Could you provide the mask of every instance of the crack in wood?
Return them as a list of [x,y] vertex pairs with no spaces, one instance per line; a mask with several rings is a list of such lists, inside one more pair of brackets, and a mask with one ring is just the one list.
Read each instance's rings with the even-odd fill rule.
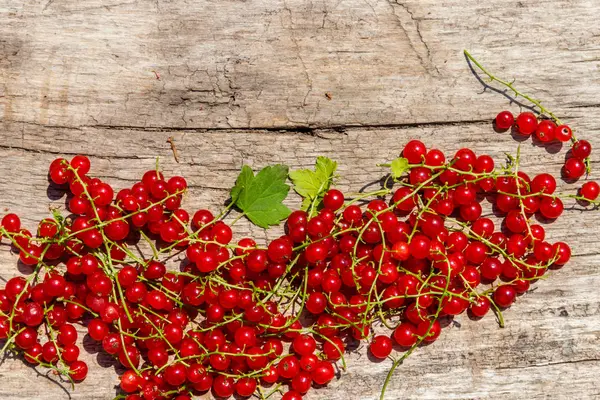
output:
[[477,125],[490,124],[490,119],[476,119],[470,120],[429,121],[385,124],[359,124],[327,125],[292,125],[244,127],[192,127],[170,126],[151,126],[129,125],[97,124],[74,126],[70,126],[43,124],[26,121],[3,121],[6,123],[33,125],[51,129],[63,129],[76,130],[80,131],[84,129],[117,130],[129,130],[149,132],[167,132],[176,131],[191,132],[230,131],[296,133],[314,135],[318,135],[320,131],[345,134],[347,130],[409,129],[414,128],[454,126],[467,125]]
[[539,368],[567,364],[587,363],[592,362],[599,362],[600,359],[596,358],[584,358],[586,359],[572,360],[567,360],[563,361],[551,362],[539,364],[535,364],[523,366],[510,366],[502,367],[504,366],[497,367],[498,370],[513,369],[520,369]]

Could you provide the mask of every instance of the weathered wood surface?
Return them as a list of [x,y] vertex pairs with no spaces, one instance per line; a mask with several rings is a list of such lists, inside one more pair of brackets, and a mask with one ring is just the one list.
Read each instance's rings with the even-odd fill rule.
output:
[[[228,191],[242,163],[257,167],[280,161],[294,168],[312,165],[315,156],[325,154],[340,162],[340,188],[356,191],[383,175],[377,163],[393,158],[408,138],[419,138],[450,153],[465,145],[492,154],[499,163],[505,151],[514,152],[517,144],[507,135],[494,133],[489,122],[498,110],[509,106],[506,97],[485,91],[466,65],[461,49],[469,48],[501,76],[518,78],[518,86],[542,99],[598,148],[597,130],[600,119],[600,29],[597,24],[600,4],[594,1],[558,0],[501,2],[416,0],[401,2],[371,0],[323,1],[97,1],[52,0],[27,2],[6,0],[0,6],[0,206],[20,214],[29,228],[48,213],[48,205],[65,203],[48,189],[45,170],[55,156],[84,153],[92,157],[94,174],[120,187],[128,186],[160,157],[165,172],[186,175],[192,187],[186,206],[218,209],[227,198]],[[445,329],[439,341],[414,353],[397,371],[389,389],[389,399],[492,398],[600,398],[600,297],[599,212],[582,213],[578,207],[547,229],[551,239],[571,242],[575,254],[570,264],[543,281],[505,313],[507,327],[499,330],[492,316],[476,323],[459,316],[460,325]],[[326,388],[312,393],[310,399],[376,399],[390,362],[368,362],[365,347],[348,356],[348,371]],[[18,361],[5,360],[0,367],[0,398],[67,399],[67,392]],[[114,366],[91,349],[82,357],[94,364],[88,379],[69,395],[75,399],[112,399],[117,381]],[[525,170],[531,173],[549,170],[557,174],[566,149],[554,155],[528,141],[522,144]],[[0,276],[5,279],[17,275],[15,256],[0,246]],[[262,231],[241,222],[235,225],[236,233],[264,237]],[[174,162],[167,138],[175,137],[181,162]],[[561,189],[573,191],[573,186],[562,184]]]

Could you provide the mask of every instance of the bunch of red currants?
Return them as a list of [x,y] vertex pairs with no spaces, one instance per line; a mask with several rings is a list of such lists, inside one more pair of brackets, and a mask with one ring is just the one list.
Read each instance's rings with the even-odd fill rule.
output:
[[[586,163],[591,154],[592,148],[590,143],[586,140],[579,140],[574,138],[571,128],[567,125],[558,125],[550,119],[546,119],[538,120],[537,116],[530,112],[523,112],[518,115],[516,120],[510,111],[502,111],[497,116],[495,120],[496,127],[501,130],[507,130],[514,127],[518,134],[525,136],[535,135],[538,140],[543,143],[549,143],[553,141],[567,142],[572,141],[573,145],[563,167],[563,173],[565,177],[570,180],[576,180],[582,177],[588,169]],[[598,191],[598,183],[592,182],[582,188],[582,195],[589,194],[592,198],[594,193]]]
[[[557,195],[555,178],[546,173],[530,177],[513,165],[497,169],[492,158],[463,148],[447,161],[443,152],[412,139],[402,150],[408,169],[368,201],[369,194],[347,197],[335,188],[324,192],[320,208],[293,211],[286,220],[286,234],[261,247],[250,237],[235,242],[224,212],[216,216],[206,209],[190,214],[180,206],[188,184],[178,175],[167,180],[159,170],[147,171],[137,183],[116,193],[108,183],[89,176],[90,162],[85,156],[54,160],[49,169],[50,180],[70,193],[68,218],[57,214],[40,222],[35,235],[22,227],[18,216],[9,213],[1,220],[0,231],[32,273],[10,279],[0,293],[0,337],[6,341],[5,348],[22,353],[28,363],[45,366],[77,382],[85,379],[89,367],[79,359],[77,324],[86,325],[88,335],[126,369],[119,381],[126,400],[190,399],[193,394],[212,390],[217,397],[251,397],[261,386],[282,394],[284,400],[298,400],[312,388],[328,384],[334,377],[349,344],[367,339],[372,356],[382,359],[392,355],[394,342],[405,351],[436,340],[449,320],[464,312],[481,319],[491,308],[499,315],[550,269],[561,268],[572,254],[567,243],[546,241],[544,227],[530,219],[536,213],[549,222],[563,214],[563,197],[596,203],[598,184],[573,197]],[[530,119],[526,112],[517,118],[517,129],[524,134],[535,133],[540,140],[570,140],[570,129]],[[483,214],[482,200],[491,199],[495,210],[504,217],[500,227]],[[576,141],[572,158],[580,161],[590,155],[589,143]],[[513,117],[505,112],[495,122],[501,130],[513,126]],[[179,268],[166,266],[178,254],[184,260]],[[373,328],[384,324],[391,334],[376,334]],[[151,255],[141,253],[138,241]]]

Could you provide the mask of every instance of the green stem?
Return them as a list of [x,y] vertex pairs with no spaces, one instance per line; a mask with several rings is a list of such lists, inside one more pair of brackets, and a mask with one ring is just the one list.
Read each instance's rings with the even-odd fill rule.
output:
[[[465,56],[471,61],[491,80],[499,83],[505,86],[513,92],[516,97],[521,97],[527,100],[533,104],[538,108],[540,113],[548,116],[559,125],[563,124],[561,120],[553,113],[542,105],[541,101],[534,99],[530,96],[517,90],[513,85],[515,81],[511,82],[506,81],[497,77],[491,73],[485,68],[466,50],[464,50]],[[578,140],[573,136],[574,141]]]

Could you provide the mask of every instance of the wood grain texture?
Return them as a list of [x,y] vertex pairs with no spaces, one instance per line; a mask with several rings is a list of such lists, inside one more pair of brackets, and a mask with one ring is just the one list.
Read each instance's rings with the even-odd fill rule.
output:
[[[0,5],[0,207],[19,213],[30,230],[39,219],[48,215],[49,204],[64,205],[64,197],[49,189],[45,172],[51,160],[59,155],[86,154],[92,158],[94,174],[120,188],[130,185],[159,158],[166,174],[186,175],[191,185],[186,207],[220,209],[243,162],[257,168],[278,161],[295,168],[311,166],[318,154],[339,160],[340,188],[352,191],[375,189],[383,172],[376,164],[394,158],[407,139],[418,138],[451,154],[464,145],[492,155],[498,163],[517,146],[508,135],[493,133],[490,122],[497,111],[509,107],[506,97],[483,90],[461,53],[467,47],[501,77],[516,77],[519,87],[540,98],[598,148],[600,76],[600,29],[597,24],[600,3],[589,0],[504,1],[501,5],[471,0],[454,1],[418,0],[401,2],[370,0],[323,1],[275,0],[184,1],[52,0],[23,2],[8,0]],[[459,324],[445,329],[439,341],[416,352],[397,371],[389,389],[389,399],[600,398],[600,297],[599,212],[583,212],[578,205],[564,218],[548,227],[549,238],[573,244],[573,262],[540,283],[505,313],[507,327],[500,330],[491,316],[477,322],[458,316]],[[117,382],[114,365],[88,344],[83,358],[95,365],[88,379],[69,394],[17,360],[5,360],[0,367],[0,399],[112,399]],[[312,393],[308,399],[376,399],[390,362],[369,362],[364,346],[348,356],[348,371],[326,388]],[[552,147],[550,152],[527,141],[522,144],[524,169],[531,174],[547,170],[557,175],[566,149]],[[16,259],[4,245],[0,247],[0,275],[4,280],[17,275]],[[235,225],[236,236],[275,237],[279,229],[264,232],[241,221]],[[174,162],[167,138],[175,137],[181,163]],[[575,186],[561,183],[561,190],[574,192]],[[289,197],[290,206],[299,205],[298,198]]]

